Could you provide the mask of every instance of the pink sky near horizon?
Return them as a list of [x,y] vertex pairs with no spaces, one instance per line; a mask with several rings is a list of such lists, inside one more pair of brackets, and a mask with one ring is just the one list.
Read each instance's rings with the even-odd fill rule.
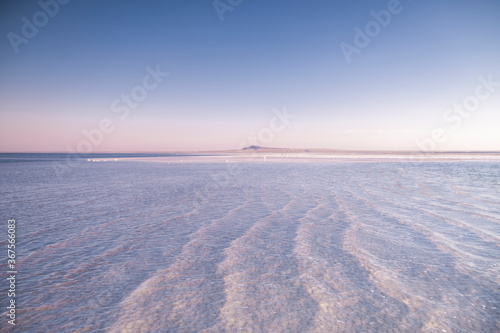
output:
[[[343,43],[356,44],[356,29],[375,24],[372,11],[387,10],[388,0],[305,3],[301,1],[249,2],[228,14],[227,20],[221,21],[210,2],[127,2],[107,1],[68,2],[26,43],[13,47],[9,38],[0,39],[0,152],[77,152],[79,147],[93,152],[116,151],[175,151],[230,150],[255,144],[270,147],[341,149],[360,150],[453,150],[500,151],[500,38],[500,1],[494,0],[477,2],[421,1],[401,1],[398,13],[349,59],[339,46]],[[41,9],[38,2],[12,2],[0,15],[0,35],[23,34],[23,17],[30,19]],[[274,110],[284,110],[295,116],[285,126],[273,122]],[[96,135],[102,119],[109,119],[114,129]],[[455,105],[478,102],[471,112],[455,111]],[[138,99],[129,104],[123,98],[135,93]],[[84,131],[91,131],[96,137],[86,138]]]
[[[432,140],[432,130],[439,127],[445,130],[446,140],[441,143],[436,142],[435,150],[464,150],[499,151],[500,134],[493,122],[487,127],[479,120],[472,120],[461,129],[453,130],[448,126],[430,125],[429,129],[405,128],[397,129],[352,129],[331,128],[323,124],[308,123],[299,119],[293,121],[282,132],[274,132],[269,136],[270,124],[264,121],[242,122],[234,124],[212,122],[208,123],[196,122],[191,124],[187,121],[132,120],[123,122],[115,121],[111,133],[104,133],[98,129],[99,119],[72,120],[68,117],[57,122],[51,122],[40,115],[29,121],[20,116],[8,126],[0,125],[0,152],[82,152],[90,147],[92,152],[168,151],[230,150],[254,144],[267,147],[343,149],[354,150],[422,150],[418,143],[424,144],[425,140]],[[274,117],[270,111],[269,117]],[[82,140],[88,143],[81,144]],[[84,135],[83,130],[89,135]]]

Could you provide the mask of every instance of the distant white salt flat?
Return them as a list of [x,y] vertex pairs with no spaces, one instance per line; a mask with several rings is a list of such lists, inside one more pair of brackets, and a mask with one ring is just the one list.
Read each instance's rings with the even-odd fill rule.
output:
[[383,161],[413,162],[426,161],[500,161],[500,153],[417,153],[358,153],[354,152],[342,153],[309,153],[305,152],[297,153],[262,153],[257,153],[216,154],[212,155],[202,154],[153,157],[130,157],[115,159],[111,160],[118,161],[133,161],[156,162],[170,163],[197,162],[224,162],[228,163],[233,162],[331,162],[354,161],[373,161],[371,162]]

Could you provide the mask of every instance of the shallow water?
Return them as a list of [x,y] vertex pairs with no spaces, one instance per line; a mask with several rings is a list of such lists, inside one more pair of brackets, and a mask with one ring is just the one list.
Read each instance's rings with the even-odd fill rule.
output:
[[[55,175],[51,162],[42,159],[32,162],[18,160],[0,164],[1,217],[5,220],[15,218],[17,222],[18,252],[17,326],[13,331],[28,332],[490,332],[500,331],[500,162],[443,162],[229,163],[164,163],[124,162],[80,163],[63,174]],[[12,330],[3,313],[0,332]],[[1,283],[0,292],[5,296],[7,283]],[[3,282],[7,269],[1,269]],[[6,248],[5,236],[0,247]]]

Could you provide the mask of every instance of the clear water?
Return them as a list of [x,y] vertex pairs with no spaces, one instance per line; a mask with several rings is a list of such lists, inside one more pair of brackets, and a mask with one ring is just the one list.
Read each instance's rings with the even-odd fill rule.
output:
[[[13,158],[4,155],[0,162],[0,211],[6,227],[8,218],[16,218],[18,242],[18,307],[16,328],[7,325],[6,312],[1,316],[0,331],[45,332],[490,332],[500,331],[500,162],[432,162],[240,163],[177,163],[123,162],[79,163],[63,174],[55,175],[51,164],[62,156]],[[0,292],[5,306],[7,283],[0,283]],[[1,278],[5,281],[6,265],[2,265]],[[0,246],[6,252],[6,236]]]

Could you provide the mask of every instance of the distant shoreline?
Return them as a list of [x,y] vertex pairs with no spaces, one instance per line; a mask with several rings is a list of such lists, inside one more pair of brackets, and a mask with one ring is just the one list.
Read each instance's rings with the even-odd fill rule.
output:
[[203,152],[184,154],[180,153],[167,156],[135,157],[124,157],[117,160],[160,162],[272,162],[321,162],[356,161],[417,161],[462,161],[479,160],[500,161],[500,152],[437,152],[429,153],[415,152],[367,151],[341,151],[323,150],[317,149],[313,150],[287,149],[273,149],[261,148],[259,149],[248,149],[231,151]]
[[164,155],[200,155],[207,156],[212,155],[241,154],[254,154],[258,153],[275,154],[295,154],[299,153],[308,154],[347,155],[385,155],[389,154],[394,155],[434,155],[463,154],[500,155],[500,151],[426,151],[382,150],[353,150],[333,149],[311,148],[304,149],[300,148],[279,148],[263,147],[253,148],[247,147],[239,150],[209,150],[187,151],[108,151],[86,152],[81,153],[75,152],[47,151],[34,151],[12,152],[0,152],[0,154],[65,154],[82,155],[105,154],[117,154]]
[[230,150],[187,152],[104,152],[80,154],[74,153],[0,153],[0,162],[12,160],[21,161],[27,161],[35,159],[45,160],[54,159],[59,160],[66,159],[93,162],[107,162],[130,161],[177,163],[198,163],[202,162],[211,163],[248,162],[411,162],[434,161],[500,161],[500,152],[462,152],[446,151],[442,152],[394,151],[360,151],[338,150],[270,148],[260,147],[237,150]]

